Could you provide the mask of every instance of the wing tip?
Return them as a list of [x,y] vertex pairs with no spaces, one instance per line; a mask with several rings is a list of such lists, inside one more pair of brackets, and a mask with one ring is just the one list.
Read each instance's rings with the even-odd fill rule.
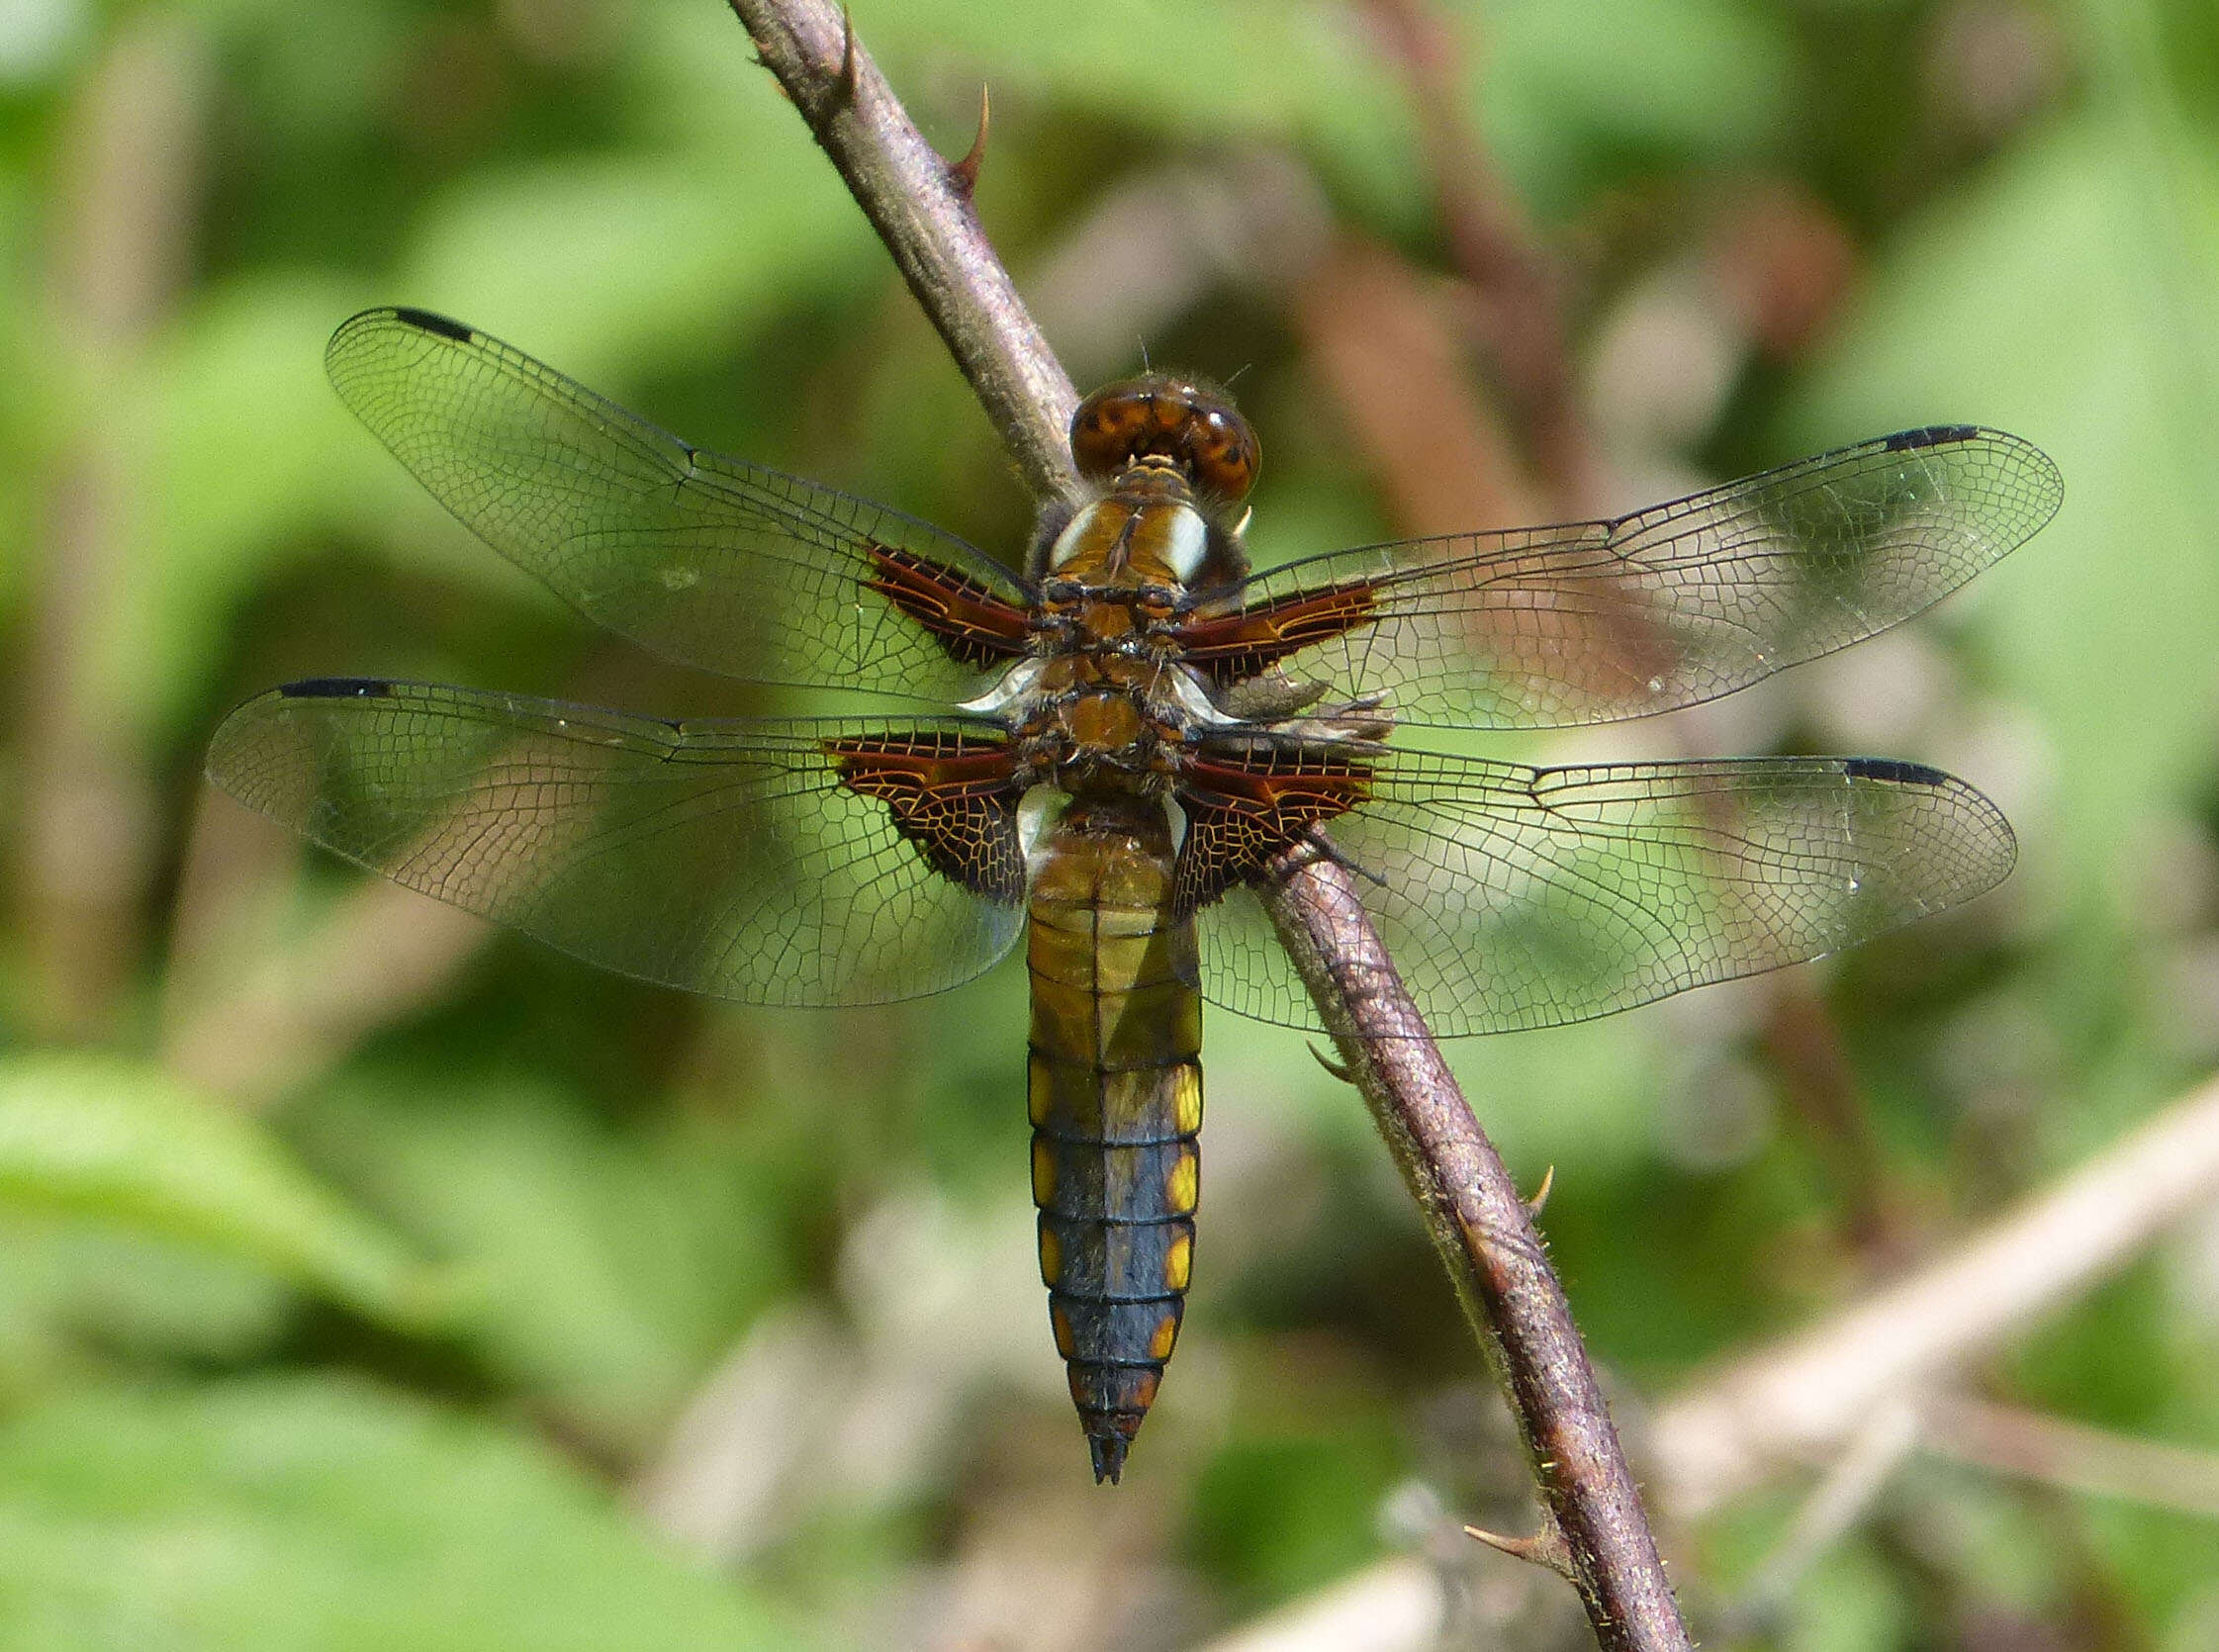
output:
[[326,368],[332,368],[347,355],[358,335],[391,328],[395,324],[464,345],[484,340],[478,329],[437,313],[410,306],[378,306],[351,315],[335,328],[325,347]]
[[2014,433],[1977,424],[1935,424],[1901,431],[1878,439],[1882,452],[1906,453],[1973,443],[1983,444],[1987,452],[2013,469],[2019,485],[2026,490],[2028,509],[2024,521],[2008,549],[2030,537],[2053,518],[2062,505],[2065,493],[2064,475],[2054,459],[2036,444]]
[[1980,851],[1944,898],[1925,909],[1928,913],[1947,909],[1985,893],[2002,883],[2014,870],[2019,852],[2016,835],[2003,811],[1979,788],[1952,774],[1926,765],[1893,758],[1857,757],[1843,760],[1842,773],[1850,779],[1910,787],[1949,799],[1966,827],[1965,847]]

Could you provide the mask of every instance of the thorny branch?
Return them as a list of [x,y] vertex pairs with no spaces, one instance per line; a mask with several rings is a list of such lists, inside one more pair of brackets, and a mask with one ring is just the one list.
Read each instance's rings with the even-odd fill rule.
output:
[[[2188,1448],[2127,1437],[1968,1396],[1966,1384],[1984,1359],[2126,1266],[2164,1233],[2219,1199],[2219,1081],[2206,1081],[2104,1149],[1918,1268],[1784,1339],[1752,1350],[1658,1405],[1650,1428],[1651,1493],[1676,1518],[1701,1519],[1730,1500],[1815,1465],[1823,1471],[1781,1546],[1710,1629],[1715,1644],[1763,1617],[1799,1574],[1865,1514],[1905,1450],[2190,1514],[2219,1512],[2219,1458]],[[1288,1610],[1291,1632],[1244,1638],[1241,1652],[1273,1652],[1336,1642],[1312,1627],[1344,1597],[1360,1599],[1376,1652],[1420,1652],[1434,1645],[1438,1589],[1430,1575],[1386,1561]]]
[[[1300,848],[1281,858],[1258,892],[1330,1024],[1354,1030],[1339,1041],[1342,1057],[1395,1152],[1475,1326],[1498,1354],[1552,1522],[1541,1535],[1517,1546],[1572,1576],[1603,1647],[1647,1652],[1690,1645],[1592,1368],[1526,1208],[1443,1061],[1368,919],[1345,870]],[[1076,398],[978,227],[964,178],[926,145],[839,11],[822,0],[729,0],[760,53],[831,158],[969,378],[1037,494],[1064,494],[1070,486],[1064,426]]]
[[821,0],[729,0],[767,68],[777,77],[885,245],[925,314],[937,327],[1037,498],[1070,495],[1074,485],[1064,430],[1078,396],[1022,303],[972,211],[969,188],[983,158],[984,116],[976,148],[960,162],[948,163],[926,142],[858,40],[846,12]]

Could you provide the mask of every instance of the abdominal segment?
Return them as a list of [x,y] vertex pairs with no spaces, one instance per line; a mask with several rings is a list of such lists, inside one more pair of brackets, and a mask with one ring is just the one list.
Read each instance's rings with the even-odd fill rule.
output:
[[1027,1082],[1042,1274],[1049,1289],[1052,1324],[1099,1479],[1117,1480],[1128,1446],[1154,1399],[1178,1331],[1191,1266],[1202,1106],[1198,974],[1193,922],[1171,916],[1173,859],[1160,806],[1134,799],[1108,810],[1072,805],[1051,839],[1034,884],[1029,950],[1033,1007]]

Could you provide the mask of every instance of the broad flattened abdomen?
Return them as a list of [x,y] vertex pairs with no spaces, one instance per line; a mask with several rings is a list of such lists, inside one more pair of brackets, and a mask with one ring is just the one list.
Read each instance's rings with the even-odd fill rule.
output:
[[1192,924],[1169,910],[1175,864],[1161,807],[1135,799],[1130,809],[1094,809],[1060,823],[1034,881],[1028,954],[1034,997],[1027,1082],[1042,1278],[1050,1290],[1051,1323],[1100,1479],[1117,1479],[1129,1443],[1154,1400],[1178,1333],[1192,1263],[1202,1109],[1198,965]]

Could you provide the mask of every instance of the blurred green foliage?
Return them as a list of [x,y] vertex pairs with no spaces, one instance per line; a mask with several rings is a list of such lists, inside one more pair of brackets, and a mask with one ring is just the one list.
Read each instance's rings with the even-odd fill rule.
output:
[[[1483,1382],[1472,1342],[1359,1106],[1290,1035],[1213,1015],[1201,1264],[1179,1355],[1122,1489],[1094,1491],[1031,1273],[1018,970],[886,1011],[778,1015],[692,1002],[468,930],[297,851],[201,788],[197,754],[230,703],[300,675],[407,675],[704,715],[760,708],[756,691],[680,675],[593,633],[437,511],[335,405],[319,371],[323,339],[366,303],[418,303],[482,325],[693,439],[877,497],[1014,555],[1032,507],[861,218],[715,0],[19,0],[0,39],[0,821],[12,843],[0,952],[0,1644],[47,1649],[1175,1644],[1313,1588],[1403,1541],[1380,1511],[1417,1480],[1460,1515],[1520,1494],[1517,1460],[1445,1448],[1433,1402]],[[1841,1036],[1881,1200],[1917,1255],[2101,1147],[2219,1056],[2219,22],[2201,0],[1503,0],[1443,9],[1487,178],[1565,262],[1585,396],[1633,499],[1907,424],[1978,419],[2035,439],[2069,478],[2059,522],[1910,634],[1753,691],[1715,719],[1580,737],[1580,753],[1868,747],[1959,770],[2007,804],[2023,840],[2020,874],[1980,907],[1808,973]],[[995,100],[979,212],[1077,373],[1107,375],[1147,348],[1238,384],[1266,443],[1253,542],[1266,560],[1415,529],[1327,358],[1318,298],[1270,267],[1240,198],[1278,178],[1288,217],[1387,252],[1431,312],[1454,278],[1420,118],[1365,4],[854,0],[858,32],[945,153],[966,147],[981,81]],[[1452,1052],[1485,1122],[1526,1183],[1559,1167],[1546,1229],[1588,1335],[1637,1398],[1825,1312],[1865,1280],[1854,1184],[1764,1038],[1769,985]],[[1792,1647],[2208,1647],[2219,1610],[2211,1522],[1921,1462],[1797,1590],[1773,1643]],[[1997,1398],[2219,1454],[2219,1233],[2208,1222],[2021,1342],[1983,1379]],[[1787,1529],[1794,1502],[1769,1493],[1675,1540],[1691,1602],[1729,1599]],[[1476,353],[1470,392],[1498,433],[1508,418]]]

